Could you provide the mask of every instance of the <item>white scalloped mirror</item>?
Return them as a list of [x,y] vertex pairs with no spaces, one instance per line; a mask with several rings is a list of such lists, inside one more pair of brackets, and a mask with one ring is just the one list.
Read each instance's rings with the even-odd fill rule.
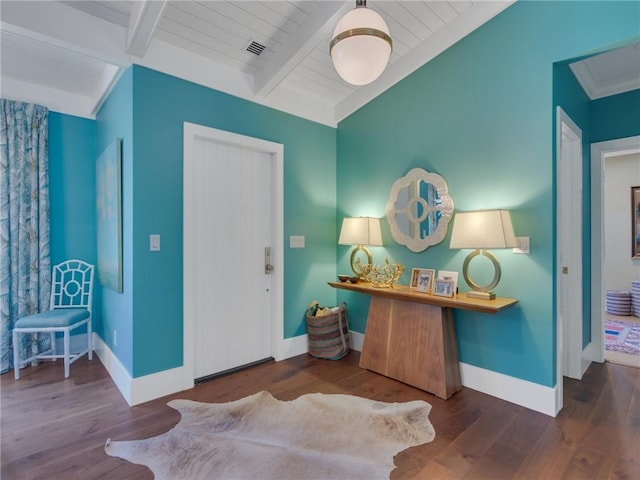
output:
[[446,181],[440,176],[420,168],[414,168],[404,176],[394,182],[386,209],[386,216],[394,240],[415,252],[420,252],[425,250],[430,246],[440,243],[446,236],[449,222],[454,212],[454,201],[448,193]]

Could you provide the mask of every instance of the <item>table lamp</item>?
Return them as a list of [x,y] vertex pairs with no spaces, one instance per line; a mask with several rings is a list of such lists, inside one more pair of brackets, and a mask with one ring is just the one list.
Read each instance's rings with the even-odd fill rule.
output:
[[[517,243],[513,229],[509,212],[505,210],[494,210],[490,211],[462,212],[455,214],[450,245],[451,249],[463,249],[470,248],[475,250],[466,257],[463,266],[463,277],[472,290],[467,293],[467,297],[491,300],[495,298],[495,294],[491,291],[499,282],[501,275],[501,269],[496,257],[486,249],[507,248],[517,247]],[[476,284],[470,277],[468,267],[471,260],[478,255],[482,255],[488,258],[493,264],[495,272],[493,280],[485,286]]]
[[341,245],[355,245],[351,255],[350,262],[352,270],[357,276],[362,277],[362,270],[356,267],[356,254],[361,251],[366,255],[368,264],[374,263],[370,252],[366,247],[367,245],[372,246],[383,246],[379,219],[370,217],[348,217],[343,220],[338,243]]

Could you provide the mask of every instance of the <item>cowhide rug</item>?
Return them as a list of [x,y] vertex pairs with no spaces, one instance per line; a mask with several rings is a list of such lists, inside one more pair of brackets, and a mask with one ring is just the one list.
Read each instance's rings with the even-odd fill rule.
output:
[[385,403],[348,395],[308,394],[291,401],[281,401],[265,391],[239,400],[217,405],[186,400],[173,400],[167,404],[181,413],[182,419],[171,431],[153,438],[133,441],[107,441],[105,453],[150,467],[157,479],[332,479],[387,479],[394,467],[393,456],[406,448],[432,441],[436,435],[428,417],[432,405],[420,400],[403,403]]

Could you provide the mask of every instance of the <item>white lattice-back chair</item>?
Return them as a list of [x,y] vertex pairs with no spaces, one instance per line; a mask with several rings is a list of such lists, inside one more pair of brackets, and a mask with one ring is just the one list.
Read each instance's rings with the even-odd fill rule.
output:
[[[54,266],[53,271],[49,311],[21,318],[16,321],[13,331],[14,371],[16,380],[20,378],[20,367],[37,359],[51,359],[64,358],[65,378],[69,378],[70,364],[88,352],[88,359],[92,360],[92,301],[94,270],[94,266],[80,260],[74,259],[66,261]],[[51,340],[51,348],[21,361],[19,357],[19,334],[38,334],[49,333]],[[87,325],[87,347],[76,353],[70,353],[70,332],[84,325]],[[55,337],[57,332],[63,333],[64,354],[56,354],[56,344]]]

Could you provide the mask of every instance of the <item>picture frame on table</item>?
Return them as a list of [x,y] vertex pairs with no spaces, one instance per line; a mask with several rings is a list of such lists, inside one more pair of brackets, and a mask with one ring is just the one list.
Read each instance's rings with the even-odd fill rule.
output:
[[453,297],[455,291],[454,286],[454,281],[450,279],[443,279],[437,278],[439,279],[435,279],[432,294],[438,296],[449,297]]
[[432,269],[419,269],[417,278],[417,282],[416,291],[424,293],[431,293],[433,281],[436,272]]
[[437,279],[450,280],[454,281],[453,282],[453,294],[457,293],[458,283],[458,272],[452,271],[448,271],[440,270],[438,273]]
[[418,279],[421,272],[431,272],[431,283],[435,277],[435,270],[433,269],[419,268],[413,268],[412,271],[410,286],[410,289],[416,289],[417,291],[418,283]]
[[631,240],[632,250],[631,254],[633,259],[640,259],[640,237],[639,239],[640,231],[640,186],[631,186],[631,211],[632,215],[631,222],[632,239]]

